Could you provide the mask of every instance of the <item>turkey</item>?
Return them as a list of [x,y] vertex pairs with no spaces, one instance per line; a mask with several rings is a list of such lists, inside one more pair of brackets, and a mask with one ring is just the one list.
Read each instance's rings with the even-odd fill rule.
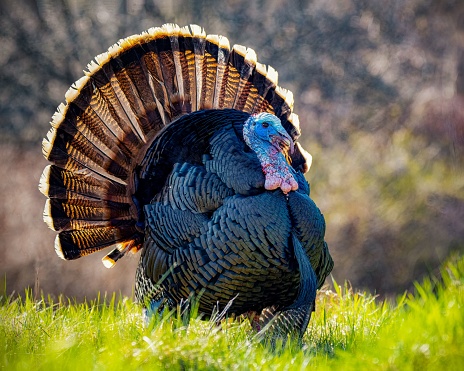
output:
[[316,292],[332,269],[333,262],[324,239],[325,225],[323,216],[309,196],[310,188],[303,175],[311,166],[311,157],[297,141],[300,134],[298,116],[292,112],[293,94],[277,85],[277,71],[258,63],[254,50],[238,45],[230,48],[228,39],[222,36],[208,35],[198,26],[183,27],[168,24],[119,41],[89,64],[84,76],[73,84],[66,94],[66,104],[61,104],[52,118],[51,129],[42,143],[44,156],[52,163],[44,169],[39,187],[47,199],[44,211],[44,221],[56,232],[55,250],[62,259],[76,259],[108,247],[114,247],[102,261],[109,268],[127,253],[142,250],[136,275],[136,299],[150,312],[179,305],[193,296],[197,298],[200,311],[210,315],[215,308],[226,308],[231,315],[248,314],[254,329],[279,336],[294,334],[302,338],[314,307]]

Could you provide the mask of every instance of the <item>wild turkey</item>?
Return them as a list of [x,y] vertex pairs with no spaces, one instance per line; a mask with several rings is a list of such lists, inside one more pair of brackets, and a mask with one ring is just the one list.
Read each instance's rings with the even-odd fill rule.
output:
[[300,336],[305,332],[314,304],[316,292],[332,269],[333,263],[324,240],[325,219],[309,196],[309,186],[302,174],[310,168],[311,156],[295,141],[300,135],[298,117],[292,112],[293,94],[277,86],[277,71],[258,63],[254,51],[238,45],[230,49],[228,39],[222,36],[208,35],[197,25],[182,28],[168,24],[119,41],[89,64],[84,76],[71,86],[66,95],[66,105],[60,105],[51,122],[52,128],[43,142],[43,154],[52,164],[45,168],[38,188],[47,198],[43,220],[58,233],[55,244],[56,253],[63,259],[76,259],[110,246],[115,247],[102,261],[108,268],[128,252],[142,251],[136,275],[136,299],[146,307],[155,310],[165,305],[173,307],[194,295],[199,299],[199,311],[209,314],[215,308],[229,305],[228,312],[233,314],[256,313],[251,322],[257,330],[269,323],[270,333],[283,334],[294,332]]

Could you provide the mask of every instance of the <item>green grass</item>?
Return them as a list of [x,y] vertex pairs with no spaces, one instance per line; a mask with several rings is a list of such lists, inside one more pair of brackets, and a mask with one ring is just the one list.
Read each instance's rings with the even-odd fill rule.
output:
[[27,293],[25,298],[12,299],[3,297],[0,309],[0,365],[2,369],[35,370],[109,369],[113,370],[154,369],[267,369],[286,370],[309,369],[341,369],[345,370],[374,369],[403,370],[464,370],[464,258],[447,263],[443,268],[439,278],[426,280],[416,286],[416,293],[400,296],[395,302],[380,301],[368,293],[356,292],[347,285],[342,287],[334,283],[335,291],[321,291],[318,296],[317,307],[301,347],[294,342],[289,342],[284,347],[273,349],[259,342],[253,334],[247,321],[223,321],[221,328],[193,316],[188,326],[183,325],[182,318],[174,312],[146,326],[142,325],[139,307],[128,298],[102,298],[94,302],[78,304],[62,299],[55,302],[46,298],[35,300]]

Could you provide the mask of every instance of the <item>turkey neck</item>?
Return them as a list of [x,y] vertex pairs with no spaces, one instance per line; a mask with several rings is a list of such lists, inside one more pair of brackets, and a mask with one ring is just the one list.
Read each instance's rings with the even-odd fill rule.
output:
[[283,154],[273,147],[266,153],[257,152],[258,160],[259,158],[265,177],[265,189],[272,190],[280,187],[285,195],[292,190],[291,184],[289,183],[291,180],[295,181],[290,171],[289,166]]

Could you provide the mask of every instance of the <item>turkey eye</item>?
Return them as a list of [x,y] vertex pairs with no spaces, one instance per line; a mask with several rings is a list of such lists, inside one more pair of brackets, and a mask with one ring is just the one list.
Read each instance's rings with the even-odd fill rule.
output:
[[262,127],[266,128],[269,127],[269,123],[267,122],[263,122],[262,125]]

